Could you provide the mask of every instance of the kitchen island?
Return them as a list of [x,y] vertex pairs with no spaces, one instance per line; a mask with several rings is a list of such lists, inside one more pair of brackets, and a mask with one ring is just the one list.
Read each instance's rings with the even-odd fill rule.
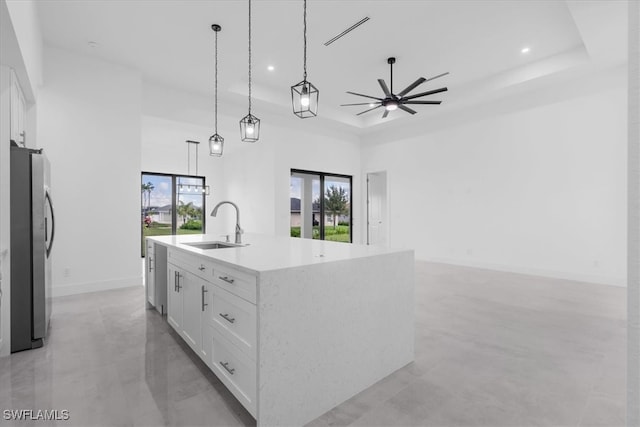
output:
[[244,233],[242,246],[206,249],[206,243],[219,240],[215,236],[203,235],[168,236],[147,238],[147,247],[154,256],[147,256],[147,303],[164,313],[164,300],[168,322],[256,419],[259,426],[292,426],[305,424],[412,361],[414,356],[414,258],[412,250],[397,250],[381,247]]

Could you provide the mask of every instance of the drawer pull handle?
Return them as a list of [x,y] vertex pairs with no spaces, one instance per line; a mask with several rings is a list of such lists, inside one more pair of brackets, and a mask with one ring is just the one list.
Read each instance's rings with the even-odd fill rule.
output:
[[220,279],[228,283],[232,284],[234,283],[234,279],[231,279],[227,276],[219,276],[219,280]]
[[234,375],[235,370],[234,368],[230,368],[228,367],[229,363],[227,362],[219,362],[222,367],[228,372],[230,373],[228,374]]
[[205,311],[205,307],[209,305],[206,303],[205,302],[205,293],[208,292],[208,291],[203,284],[201,288],[202,294],[202,309],[203,313]]
[[230,319],[229,314],[224,313],[226,314],[219,313],[219,315],[230,323],[234,324],[233,323],[235,322],[235,318],[231,318]]
[[202,265],[198,268],[200,271],[204,271],[205,270],[205,266],[201,264]]
[[176,271],[175,274],[176,274],[175,287],[176,292],[178,292],[179,293],[182,286],[181,287],[180,282],[181,275],[180,273]]
[[152,270],[152,265],[153,259],[154,258],[150,257],[148,259],[148,267],[150,273]]

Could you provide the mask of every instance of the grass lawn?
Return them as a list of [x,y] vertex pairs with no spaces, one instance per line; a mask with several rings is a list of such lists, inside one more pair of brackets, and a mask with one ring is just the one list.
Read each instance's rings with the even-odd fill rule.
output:
[[[335,229],[332,225],[325,225],[325,240],[343,242],[350,242],[349,226],[337,225]],[[300,231],[301,227],[291,227],[291,237],[300,237]],[[313,239],[319,239],[319,226],[313,226]]]
[[[154,223],[149,227],[143,227],[143,237],[141,245],[142,256],[146,255],[145,254],[145,238],[147,237],[168,235],[172,234],[171,230],[171,226],[167,224],[162,224]],[[202,234],[202,230],[193,230],[183,229],[177,228],[177,235],[190,234]]]

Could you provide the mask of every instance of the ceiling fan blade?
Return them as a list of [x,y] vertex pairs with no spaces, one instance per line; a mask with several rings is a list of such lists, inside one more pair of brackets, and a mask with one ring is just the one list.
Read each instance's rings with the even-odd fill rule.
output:
[[420,97],[434,94],[444,92],[448,90],[445,86],[444,88],[437,89],[417,94],[408,96],[402,98],[402,101],[410,100],[416,98]]
[[358,106],[365,105],[378,104],[374,102],[372,103],[367,102],[365,103],[361,103],[343,104],[339,105],[342,106]]
[[406,101],[402,103],[405,104],[432,104],[436,105],[441,104],[442,101]]
[[413,115],[417,113],[416,111],[402,104],[399,104],[398,107],[399,108]]
[[389,110],[386,110],[386,108],[382,116],[383,119],[387,117],[389,113]]
[[388,87],[383,79],[378,79],[378,81],[386,97],[392,97],[392,95]]
[[381,107],[383,105],[379,105],[377,106],[372,108],[361,112],[357,114],[358,116],[373,110]]
[[425,82],[427,82],[444,76],[449,74],[449,72],[446,72],[438,75],[425,80]]
[[379,100],[377,101],[382,101],[382,99],[381,98],[377,98],[372,96],[361,94],[353,92],[347,91],[346,93],[355,95],[372,99]]
[[402,91],[396,95],[399,97],[403,96],[411,91],[419,85],[425,82],[426,80],[425,78],[421,77]]

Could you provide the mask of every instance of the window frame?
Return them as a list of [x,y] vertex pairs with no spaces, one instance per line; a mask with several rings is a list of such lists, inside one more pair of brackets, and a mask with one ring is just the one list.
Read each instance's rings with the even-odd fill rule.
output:
[[333,173],[291,168],[290,171],[290,179],[295,173],[311,175],[318,175],[320,182],[320,218],[319,222],[320,240],[326,241],[325,237],[325,201],[324,203],[325,195],[325,177],[331,177],[349,179],[349,243],[353,243],[353,176],[344,174]]

